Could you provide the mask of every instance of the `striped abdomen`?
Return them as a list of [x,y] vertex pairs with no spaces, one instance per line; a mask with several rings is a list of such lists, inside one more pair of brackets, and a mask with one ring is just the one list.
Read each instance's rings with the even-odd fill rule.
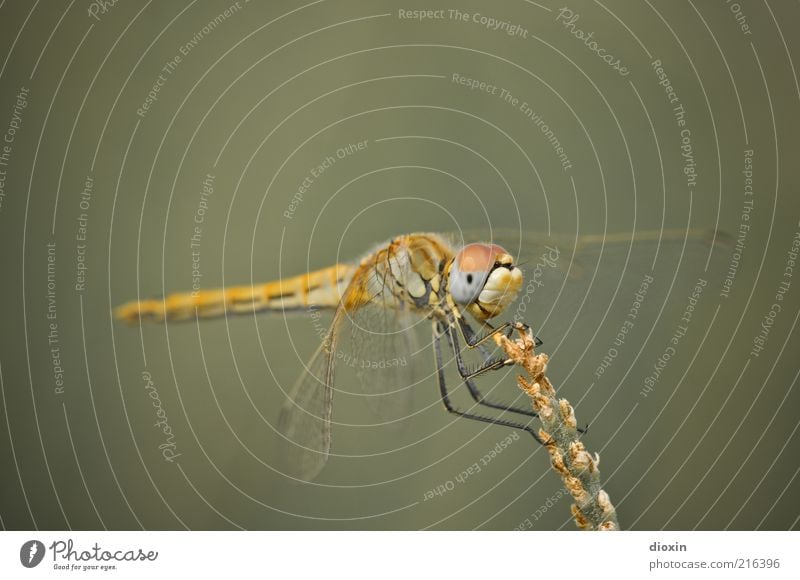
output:
[[333,308],[337,306],[355,271],[355,266],[344,264],[337,265],[306,274],[253,286],[241,286],[172,294],[163,299],[152,299],[129,302],[115,309],[115,317],[133,323],[140,319],[155,321],[192,319],[196,316],[203,318],[219,316],[224,314],[251,313],[261,311],[276,311],[300,309],[312,306],[323,308]]

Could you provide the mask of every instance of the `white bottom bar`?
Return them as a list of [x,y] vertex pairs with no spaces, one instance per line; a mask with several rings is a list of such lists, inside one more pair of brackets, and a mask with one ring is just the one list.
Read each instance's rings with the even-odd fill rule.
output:
[[561,578],[615,575],[622,578],[799,578],[800,572],[797,563],[800,536],[795,532],[632,532],[608,533],[562,532],[104,532],[0,532],[0,578],[73,577],[156,578],[195,574],[205,577],[224,574],[231,578],[256,574],[278,578],[333,578],[408,579],[414,575],[466,578],[544,578],[544,574],[557,573]]

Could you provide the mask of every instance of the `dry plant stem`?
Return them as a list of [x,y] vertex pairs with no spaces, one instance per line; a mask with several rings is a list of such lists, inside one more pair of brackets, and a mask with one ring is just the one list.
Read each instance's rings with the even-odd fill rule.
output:
[[615,509],[606,493],[601,487],[598,468],[599,456],[590,454],[578,437],[577,425],[573,408],[566,399],[557,399],[554,388],[545,375],[548,358],[546,354],[534,354],[535,342],[531,332],[521,325],[516,327],[521,337],[515,341],[502,335],[496,336],[496,341],[514,363],[523,367],[529,378],[518,376],[518,385],[531,397],[533,409],[538,413],[542,426],[538,433],[549,451],[553,468],[561,477],[565,486],[576,502],[570,508],[579,528],[587,530],[619,530]]

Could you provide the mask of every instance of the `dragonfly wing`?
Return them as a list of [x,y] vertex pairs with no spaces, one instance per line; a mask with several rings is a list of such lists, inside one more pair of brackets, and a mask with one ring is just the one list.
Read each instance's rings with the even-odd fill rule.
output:
[[500,228],[489,231],[478,230],[462,232],[459,237],[466,241],[484,241],[500,244],[514,256],[527,275],[531,275],[538,266],[559,272],[556,278],[563,279],[565,274],[574,280],[590,276],[595,269],[598,261],[603,260],[602,266],[607,269],[633,270],[658,269],[671,259],[677,257],[685,264],[702,260],[703,264],[726,252],[731,248],[731,236],[720,231],[708,228],[648,230],[599,234],[548,234]]
[[362,288],[354,285],[337,308],[328,335],[290,391],[288,400],[281,411],[278,426],[284,437],[286,472],[305,481],[313,479],[325,465],[331,449],[331,419],[334,384],[334,368],[339,367],[341,383],[337,388],[339,396],[352,396],[361,399],[387,423],[400,425],[411,409],[410,397],[413,385],[412,356],[419,353],[414,323],[421,323],[418,317],[414,317],[397,302],[385,304],[375,297],[352,299],[362,293]]
[[337,363],[343,371],[345,366],[352,367],[355,390],[342,382],[343,389],[359,397],[374,414],[392,427],[401,427],[405,424],[402,420],[411,414],[413,405],[413,394],[416,378],[415,367],[421,355],[418,337],[418,327],[425,322],[424,318],[414,315],[407,309],[386,308],[380,304],[369,304],[359,309],[343,323],[342,342],[337,352]]
[[333,322],[326,338],[307,364],[303,372],[291,388],[286,402],[282,408],[279,416],[278,427],[283,436],[283,470],[293,477],[308,481],[314,480],[327,462],[331,447],[331,423],[336,344],[340,325],[344,310],[341,305],[337,309]]
[[628,300],[644,281],[653,278],[657,287],[650,286],[648,297],[650,305],[668,299],[669,292],[681,289],[691,280],[720,266],[730,250],[731,244],[729,235],[712,229],[658,230],[591,235],[553,235],[497,229],[490,232],[466,232],[461,235],[471,241],[489,241],[500,244],[515,257],[525,276],[525,282],[515,303],[509,306],[502,318],[528,322],[551,349],[569,335],[579,341],[587,335],[584,329],[595,327],[590,321],[593,314],[604,311],[611,302]]

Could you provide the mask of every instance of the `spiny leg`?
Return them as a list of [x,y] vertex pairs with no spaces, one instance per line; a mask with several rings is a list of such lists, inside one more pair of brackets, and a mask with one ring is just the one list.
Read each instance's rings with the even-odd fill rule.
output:
[[[490,351],[483,342],[483,339],[477,340],[475,337],[475,332],[463,318],[459,318],[458,323],[462,326],[461,331],[465,341],[468,345],[472,344],[471,348],[477,348],[483,357],[485,363],[487,363],[493,359],[492,355]],[[514,326],[512,325],[507,328],[505,333],[508,338],[511,334],[513,332]],[[494,332],[496,331],[489,323],[484,322],[484,324]],[[537,348],[541,343],[541,340],[536,344]]]
[[437,376],[441,396],[446,409],[449,412],[465,418],[496,425],[499,425],[523,430],[529,433],[540,444],[545,445],[545,443],[531,425],[501,419],[497,419],[473,414],[456,409],[451,402],[446,385],[442,360],[440,338],[444,332],[437,330],[438,323],[434,323],[433,343]]
[[[487,322],[483,321],[482,325],[490,330],[481,336],[477,334],[463,317],[459,316],[456,320],[459,328],[467,346],[470,348],[478,347],[481,352],[486,352],[485,347],[482,346],[489,338],[500,332],[504,332],[508,339],[516,328],[525,331],[530,329],[529,325],[523,322],[513,322],[506,321],[496,328]],[[535,348],[541,346],[544,342],[538,337],[534,335]]]
[[536,417],[538,416],[534,411],[505,404],[486,400],[475,384],[472,379],[490,370],[495,370],[503,367],[510,363],[505,359],[489,359],[480,367],[471,372],[466,367],[462,358],[460,346],[458,340],[457,334],[454,328],[450,327],[446,334],[448,342],[455,356],[457,367],[460,375],[464,381],[472,397],[478,404],[500,410],[512,412],[531,417]]
[[[486,355],[484,348],[480,348],[480,343],[488,337],[503,329],[507,328],[512,331],[516,329],[526,330],[530,328],[524,323],[513,323],[507,322],[493,330],[475,344],[484,354],[484,364],[470,372],[463,361],[456,331],[452,326],[447,334],[448,342],[454,353],[459,373],[464,380],[473,399],[478,403],[488,407],[534,417],[539,417],[534,411],[502,403],[496,403],[492,401],[487,401],[472,380],[486,372],[499,369],[510,364],[506,359],[498,358],[492,358]],[[475,332],[463,318],[459,318],[458,322],[466,341],[468,341],[467,336],[475,337]],[[586,427],[578,427],[577,431],[582,434],[588,431],[588,423]],[[536,347],[540,346],[543,342],[534,336]]]

